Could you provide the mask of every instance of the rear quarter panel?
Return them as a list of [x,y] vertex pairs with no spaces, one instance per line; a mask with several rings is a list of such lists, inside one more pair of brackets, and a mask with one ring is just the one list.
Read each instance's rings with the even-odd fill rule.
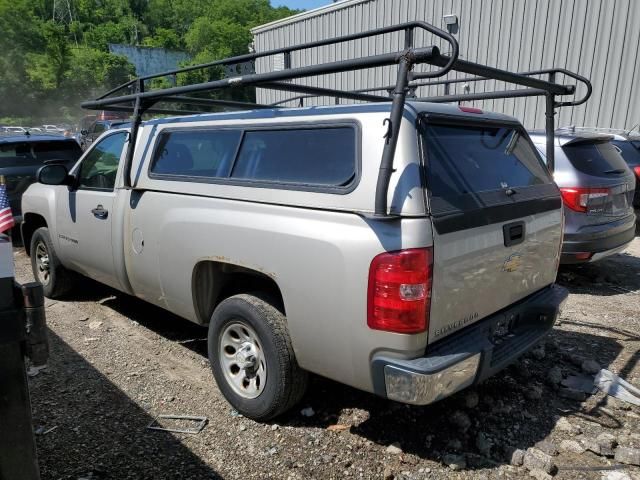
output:
[[423,353],[427,335],[398,335],[370,330],[367,326],[367,279],[371,259],[382,251],[431,245],[430,223],[426,218],[398,220],[393,222],[372,221],[355,214],[156,192],[144,192],[131,211],[131,223],[145,239],[143,252],[137,254],[129,247],[127,253],[127,269],[132,287],[139,296],[193,321],[209,320],[197,318],[192,295],[192,279],[194,267],[200,261],[214,261],[239,265],[266,274],[277,283],[283,296],[289,330],[298,362],[307,370],[371,392],[370,359],[378,349],[408,358]]

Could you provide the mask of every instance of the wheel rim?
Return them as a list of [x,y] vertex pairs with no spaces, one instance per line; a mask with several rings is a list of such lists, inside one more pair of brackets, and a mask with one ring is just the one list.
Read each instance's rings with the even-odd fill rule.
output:
[[250,399],[258,397],[262,392],[266,384],[267,376],[267,366],[260,340],[254,330],[244,322],[236,320],[225,328],[220,337],[219,352],[219,359],[226,381],[237,394],[244,398]]
[[41,282],[43,285],[47,285],[50,281],[50,265],[49,254],[48,249],[46,245],[43,241],[39,241],[36,246],[35,256],[36,260],[36,272],[37,280]]

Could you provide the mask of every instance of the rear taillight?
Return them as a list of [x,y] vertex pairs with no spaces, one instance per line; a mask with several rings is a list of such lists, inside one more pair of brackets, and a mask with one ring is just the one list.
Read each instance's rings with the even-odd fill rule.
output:
[[640,165],[632,167],[637,179],[640,180]]
[[587,208],[590,200],[600,199],[609,195],[609,189],[605,188],[560,188],[564,204],[572,210],[579,212],[587,212]]
[[368,308],[367,323],[370,328],[380,330],[399,333],[419,333],[428,329],[432,279],[433,253],[432,248],[422,248],[383,253],[375,257],[371,263],[369,272],[368,295]]

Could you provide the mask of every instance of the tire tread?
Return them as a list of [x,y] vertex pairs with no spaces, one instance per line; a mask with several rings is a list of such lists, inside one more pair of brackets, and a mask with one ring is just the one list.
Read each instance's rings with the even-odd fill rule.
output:
[[37,281],[35,259],[35,246],[40,236],[48,247],[50,271],[51,279],[48,286],[44,286],[44,293],[46,297],[53,299],[59,298],[72,289],[75,279],[72,272],[65,268],[61,263],[53,246],[49,232],[48,227],[39,227],[33,234],[31,240],[31,263],[34,277]]
[[[258,317],[264,321],[272,334],[277,360],[277,365],[268,367],[272,369],[277,368],[281,382],[281,386],[275,390],[275,397],[269,403],[267,408],[259,413],[245,411],[241,412],[254,420],[267,421],[287,411],[302,399],[308,383],[308,373],[299,367],[295,355],[288,330],[285,316],[262,295],[258,292],[253,292],[234,295],[224,300],[218,305],[217,310],[231,304],[241,304],[243,308],[251,309]],[[211,334],[214,324],[213,318],[210,330],[209,340],[211,343],[216,336]],[[209,348],[211,362],[218,361],[211,356],[212,349],[211,344]]]

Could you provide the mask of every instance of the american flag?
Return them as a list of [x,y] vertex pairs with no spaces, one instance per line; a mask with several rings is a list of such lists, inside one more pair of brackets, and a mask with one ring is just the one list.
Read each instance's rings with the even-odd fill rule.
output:
[[14,221],[13,216],[9,202],[6,187],[3,176],[0,176],[0,233],[4,232],[10,229],[15,225]]

